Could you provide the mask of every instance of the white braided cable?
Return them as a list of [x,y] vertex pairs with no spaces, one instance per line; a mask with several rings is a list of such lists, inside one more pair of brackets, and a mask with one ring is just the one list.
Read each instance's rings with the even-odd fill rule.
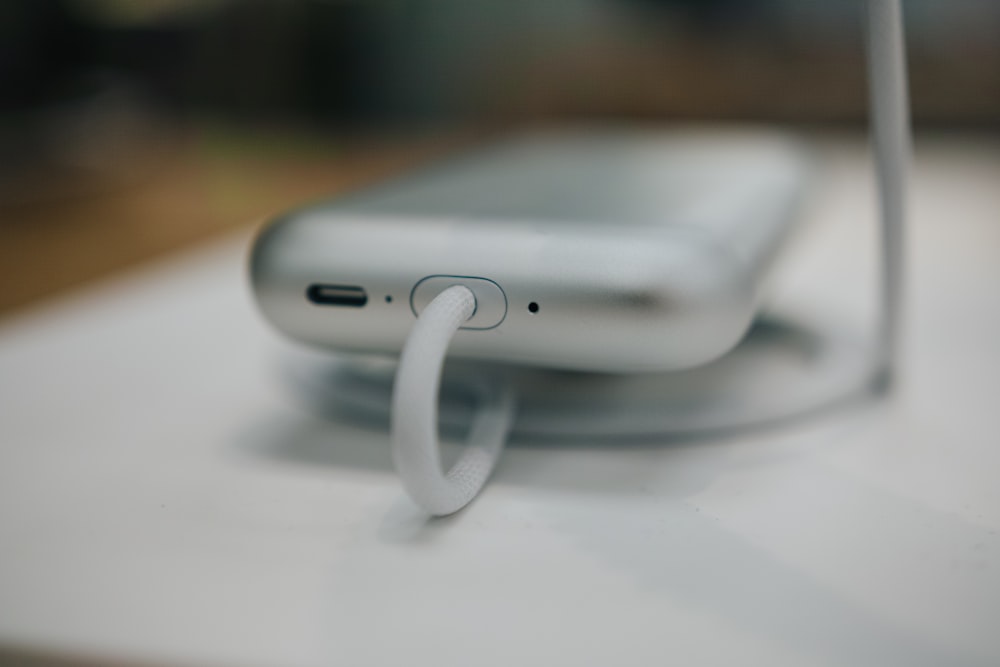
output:
[[[475,296],[466,287],[454,286],[438,295],[421,314],[403,349],[393,389],[391,420],[393,457],[398,472],[412,500],[433,515],[448,515],[461,509],[478,494],[493,470],[513,423],[514,403],[512,389],[505,383],[486,383],[488,392],[474,419],[463,455],[447,474],[442,473],[437,424],[441,370],[452,336],[476,312]],[[882,314],[878,329],[875,374],[884,386],[891,381],[896,355],[903,263],[903,235],[906,216],[907,173],[911,155],[911,131],[908,100],[905,39],[901,0],[867,0],[868,48],[872,133],[880,195],[883,274],[881,278]]]
[[877,336],[876,362],[879,379],[884,387],[891,384],[896,367],[901,314],[907,204],[907,188],[912,149],[912,136],[908,84],[905,31],[902,0],[869,0],[867,8],[868,58],[872,137],[880,197],[882,275],[881,280],[881,319]]
[[460,327],[475,313],[476,297],[467,287],[455,285],[440,293],[420,314],[403,348],[393,388],[391,420],[392,449],[395,466],[406,490],[414,501],[432,515],[448,515],[461,509],[477,495],[491,474],[505,444],[514,416],[513,394],[508,385],[501,382],[490,383],[470,429],[465,450],[447,475],[442,470],[438,431],[438,397],[443,363],[451,340]]

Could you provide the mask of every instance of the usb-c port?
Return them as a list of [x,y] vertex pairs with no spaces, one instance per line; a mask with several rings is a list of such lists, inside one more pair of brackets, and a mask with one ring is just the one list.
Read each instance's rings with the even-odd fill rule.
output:
[[368,298],[364,289],[358,286],[314,284],[308,287],[306,294],[307,298],[315,304],[326,306],[336,306],[360,308],[367,304]]

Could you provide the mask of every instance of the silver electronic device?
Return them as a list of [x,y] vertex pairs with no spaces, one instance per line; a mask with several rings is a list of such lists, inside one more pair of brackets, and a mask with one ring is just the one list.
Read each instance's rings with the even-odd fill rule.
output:
[[764,278],[793,221],[808,169],[801,149],[781,134],[735,130],[640,132],[563,131],[536,134],[416,172],[393,182],[290,213],[272,222],[258,237],[251,253],[251,281],[261,311],[275,327],[298,341],[342,352],[398,354],[422,308],[450,285],[465,285],[476,295],[476,311],[456,336],[449,351],[452,356],[548,368],[622,373],[664,371],[694,367],[723,355],[740,341],[755,317]]

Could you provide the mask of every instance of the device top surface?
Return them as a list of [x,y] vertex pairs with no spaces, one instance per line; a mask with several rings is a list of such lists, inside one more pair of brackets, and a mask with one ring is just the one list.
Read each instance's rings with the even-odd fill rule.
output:
[[413,218],[458,219],[465,221],[529,221],[535,224],[585,226],[691,224],[704,224],[720,215],[707,214],[707,209],[743,205],[753,192],[793,192],[801,187],[807,161],[801,146],[782,133],[740,129],[703,131],[689,129],[666,132],[587,130],[535,132],[428,168],[324,205],[319,212]]

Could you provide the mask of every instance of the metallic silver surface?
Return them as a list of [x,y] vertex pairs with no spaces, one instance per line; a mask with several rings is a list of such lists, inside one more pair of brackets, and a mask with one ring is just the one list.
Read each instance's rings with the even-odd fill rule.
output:
[[[433,275],[474,276],[495,282],[506,296],[507,311],[501,325],[485,330],[462,329],[453,341],[454,356],[577,370],[625,372],[669,370],[701,365],[727,352],[743,337],[755,314],[760,282],[788,228],[803,181],[804,159],[795,145],[782,137],[756,132],[714,131],[698,133],[554,133],[530,137],[334,202],[294,212],[274,222],[258,237],[251,256],[251,278],[261,311],[280,330],[300,341],[343,351],[398,354],[415,317],[407,298],[422,279]],[[370,297],[365,308],[320,307],[306,300],[304,290],[316,283],[361,285]]]

